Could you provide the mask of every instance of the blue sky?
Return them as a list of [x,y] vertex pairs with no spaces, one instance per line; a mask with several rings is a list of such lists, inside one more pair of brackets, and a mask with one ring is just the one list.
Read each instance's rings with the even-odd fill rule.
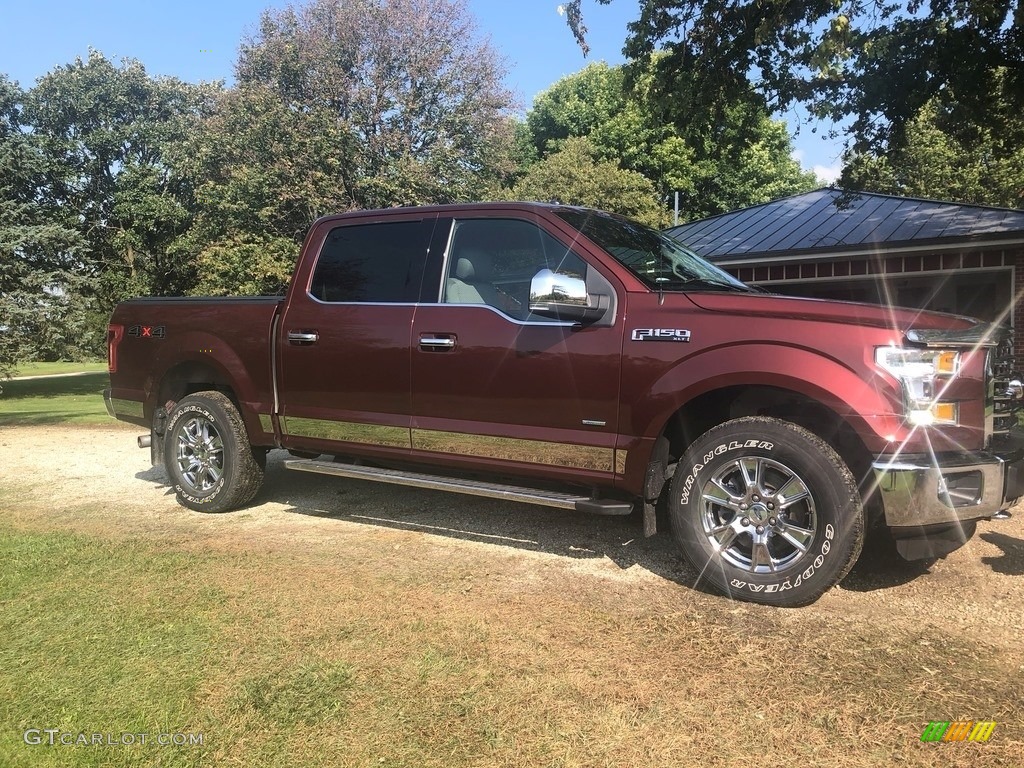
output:
[[[27,87],[51,69],[87,55],[90,46],[115,60],[125,57],[139,59],[151,75],[172,75],[188,81],[231,79],[238,45],[244,34],[253,31],[264,8],[286,6],[284,0],[183,0],[149,3],[144,0],[0,0],[0,71]],[[636,0],[615,0],[608,6],[592,0],[583,3],[591,53],[586,61],[557,10],[559,0],[467,0],[481,31],[505,59],[508,86],[517,93],[525,110],[536,95],[564,76],[576,72],[592,60],[620,64],[627,25],[638,13]],[[805,168],[817,170],[824,179],[839,169],[838,147],[816,136],[806,126],[795,140],[797,155]]]

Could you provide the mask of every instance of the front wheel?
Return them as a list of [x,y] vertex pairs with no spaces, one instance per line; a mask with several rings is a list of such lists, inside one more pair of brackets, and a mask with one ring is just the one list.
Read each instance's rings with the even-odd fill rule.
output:
[[195,511],[222,512],[242,506],[250,501],[258,491],[263,479],[263,465],[250,446],[242,418],[234,404],[224,394],[214,391],[204,391],[187,396],[177,403],[169,416],[164,449],[165,466],[180,504]]
[[697,570],[701,579],[725,594],[742,600],[778,606],[797,606],[812,603],[847,574],[862,550],[864,535],[864,512],[855,479],[846,464],[830,446],[815,434],[793,423],[770,417],[743,417],[712,428],[690,445],[677,467],[671,485],[670,510],[674,534],[686,558]]

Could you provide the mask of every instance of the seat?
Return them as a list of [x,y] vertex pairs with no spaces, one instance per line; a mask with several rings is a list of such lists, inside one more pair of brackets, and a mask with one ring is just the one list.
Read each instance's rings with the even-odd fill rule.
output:
[[493,269],[493,262],[490,254],[478,248],[463,248],[456,258],[453,272],[446,283],[445,303],[478,304],[485,304],[496,307],[503,306],[498,293],[490,281]]

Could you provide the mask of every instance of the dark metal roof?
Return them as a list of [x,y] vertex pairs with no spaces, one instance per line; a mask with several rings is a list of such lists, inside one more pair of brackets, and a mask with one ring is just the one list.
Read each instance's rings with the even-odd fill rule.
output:
[[852,193],[830,187],[818,190],[670,228],[667,232],[714,262],[777,256],[783,253],[839,253],[883,245],[890,247],[995,237],[1024,239],[1024,210],[978,206],[865,193]]

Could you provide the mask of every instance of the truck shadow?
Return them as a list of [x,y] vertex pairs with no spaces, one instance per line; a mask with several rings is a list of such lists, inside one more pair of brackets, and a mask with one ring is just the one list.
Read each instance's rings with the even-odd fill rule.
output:
[[868,592],[896,587],[927,575],[934,561],[929,560],[907,561],[897,551],[895,545],[885,531],[868,532],[861,555],[848,575],[841,583],[843,589],[859,592]]
[[[288,455],[274,451],[269,457],[265,484],[255,502],[274,501],[290,505],[287,513],[408,531],[582,560],[606,558],[623,570],[638,566],[663,578],[698,591],[712,593],[699,581],[697,572],[681,557],[666,520],[659,519],[659,534],[645,539],[638,512],[628,517],[606,517],[471,496],[287,471],[280,462]],[[888,557],[869,543],[861,559],[842,583],[843,590],[870,591],[894,587],[912,580],[927,572],[927,567]]]
[[1024,540],[1001,533],[989,531],[981,534],[981,539],[998,547],[1002,550],[1002,554],[994,557],[988,556],[982,558],[982,562],[989,566],[995,572],[1007,575],[1024,575]]
[[288,504],[287,513],[349,522],[547,554],[579,560],[607,558],[623,570],[637,565],[672,581],[692,587],[698,576],[678,554],[668,532],[645,539],[638,517],[603,517],[570,511],[445,492],[376,483],[368,481],[312,475],[285,470],[271,454],[264,487],[255,501],[272,501]]

